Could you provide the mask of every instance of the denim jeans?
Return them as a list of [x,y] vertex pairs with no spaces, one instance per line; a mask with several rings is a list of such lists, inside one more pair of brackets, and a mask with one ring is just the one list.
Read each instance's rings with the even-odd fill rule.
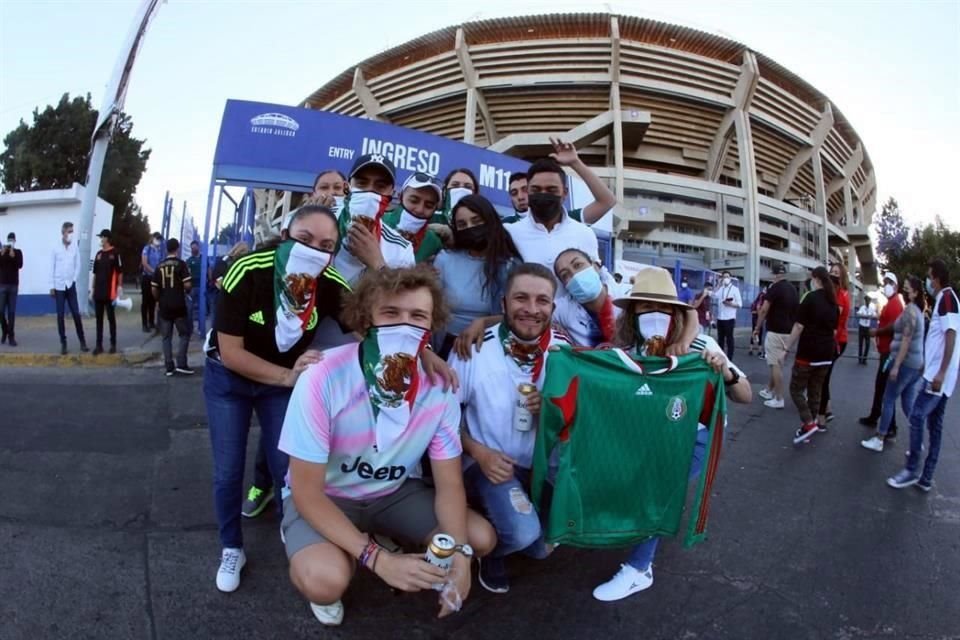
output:
[[57,326],[61,344],[66,346],[66,337],[64,317],[65,313],[65,305],[69,307],[74,323],[78,339],[81,345],[85,345],[85,339],[81,316],[80,315],[76,289],[76,285],[74,284],[65,290],[55,290],[55,298],[57,318]]
[[929,434],[928,452],[921,475],[921,479],[927,482],[931,481],[938,459],[941,443],[943,421],[948,398],[944,395],[939,396],[928,393],[924,390],[930,384],[921,378],[920,390],[913,405],[910,417],[910,449],[906,465],[906,470],[915,475],[919,466],[921,450],[923,442],[923,429],[925,421]]
[[496,557],[504,557],[520,550],[539,560],[547,556],[546,547],[543,539],[540,519],[525,488],[529,486],[530,470],[514,466],[514,477],[500,484],[494,484],[484,475],[479,464],[475,463],[464,471],[464,482],[467,495],[470,502],[480,507],[496,530],[498,543],[491,556]]
[[[639,571],[646,571],[652,563],[659,543],[659,537],[654,536],[634,546],[628,559],[628,564]],[[706,429],[698,431],[692,456],[688,482],[700,476],[706,457],[706,445],[710,434]]]
[[869,355],[871,339],[869,334],[870,328],[861,326],[858,330],[859,331],[858,338],[859,336],[858,349],[858,359],[861,364],[865,364]]
[[9,334],[12,338],[14,334],[18,289],[18,285],[14,284],[4,284],[0,286],[0,326],[2,324],[3,334]]
[[920,370],[901,366],[896,381],[888,380],[885,388],[882,408],[878,431],[881,436],[885,436],[890,429],[896,410],[896,402],[899,396],[904,415],[909,418],[922,382]]
[[[212,448],[214,473],[213,483],[215,508],[221,544],[225,548],[241,548],[243,544],[241,525],[241,513],[243,497],[243,480],[247,442],[252,414],[256,412],[266,449],[268,464],[278,496],[287,471],[288,457],[278,449],[279,436],[292,389],[258,383],[229,371],[221,362],[207,358],[204,378],[204,392]],[[282,503],[277,500],[278,510]]]
[[[187,355],[191,333],[190,321],[188,316],[184,316],[174,319],[167,319],[158,313],[158,325],[162,339],[162,349],[167,370],[173,369],[175,364],[179,367],[187,367]],[[175,326],[179,337],[177,353],[175,362],[172,347],[173,333]]]

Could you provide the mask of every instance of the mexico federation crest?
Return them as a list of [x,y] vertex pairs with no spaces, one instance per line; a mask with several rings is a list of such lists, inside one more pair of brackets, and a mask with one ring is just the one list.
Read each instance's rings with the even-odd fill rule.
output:
[[416,357],[403,353],[397,353],[383,358],[377,365],[375,369],[378,384],[374,391],[382,405],[390,407],[397,407],[403,402],[404,396],[410,387],[416,364]]
[[673,422],[676,422],[682,419],[687,413],[687,407],[684,398],[680,396],[671,397],[666,410],[666,415],[669,420]]

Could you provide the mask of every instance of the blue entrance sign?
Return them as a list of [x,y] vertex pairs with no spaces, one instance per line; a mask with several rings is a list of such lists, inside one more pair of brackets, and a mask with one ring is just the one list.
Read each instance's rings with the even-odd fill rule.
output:
[[507,192],[510,173],[524,170],[530,165],[522,160],[438,136],[384,123],[321,111],[264,103],[227,100],[214,160],[214,178],[219,181],[259,188],[273,188],[291,191],[311,191],[315,177],[321,170],[334,169],[346,174],[357,157],[366,153],[379,154],[391,159],[397,167],[399,184],[411,173],[419,171],[431,174],[441,180],[453,169],[468,168],[477,176],[483,195],[500,208],[513,209]]

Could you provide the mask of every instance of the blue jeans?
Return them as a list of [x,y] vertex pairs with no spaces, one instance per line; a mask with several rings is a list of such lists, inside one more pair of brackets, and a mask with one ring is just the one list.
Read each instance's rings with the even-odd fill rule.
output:
[[542,535],[541,523],[537,512],[528,496],[525,486],[529,486],[530,470],[514,466],[514,477],[500,484],[494,484],[484,475],[479,464],[475,463],[464,471],[464,482],[468,499],[484,511],[497,533],[498,543],[491,556],[502,557],[521,551],[534,558],[541,559],[547,556],[546,548]]
[[[652,563],[659,543],[659,537],[654,536],[634,546],[628,558],[628,564],[639,571],[646,571]],[[698,431],[693,452],[688,480],[692,480],[700,475],[706,456],[706,444],[710,434],[706,429]]]
[[4,284],[0,286],[0,326],[2,324],[3,334],[14,337],[15,330],[15,323],[18,289],[18,285],[14,284]]
[[[241,525],[241,512],[243,497],[243,480],[247,442],[252,414],[256,412],[267,451],[267,460],[278,496],[288,468],[288,456],[278,450],[279,437],[292,389],[258,383],[229,371],[221,362],[207,358],[204,377],[204,394],[208,418],[214,469],[214,500],[221,544],[225,548],[241,548],[243,544]],[[278,510],[282,504],[277,500]]]
[[80,315],[76,289],[76,285],[74,284],[65,290],[55,290],[55,298],[57,318],[57,326],[61,344],[66,346],[65,319],[65,306],[69,306],[74,323],[78,339],[81,345],[85,345],[85,339],[81,316]]
[[[925,421],[929,434],[929,448],[922,472],[921,479],[927,482],[931,481],[936,466],[940,449],[944,414],[948,398],[944,395],[936,396],[921,390],[916,397],[910,417],[910,451],[907,459],[906,468],[911,474],[916,474],[918,470],[923,439],[923,429]],[[929,383],[924,380],[921,384],[923,388],[929,387]]]
[[909,417],[921,385],[921,371],[901,365],[896,381],[890,381],[888,376],[888,381],[884,391],[883,400],[878,432],[882,437],[887,434],[896,412],[896,401],[899,396],[904,415]]

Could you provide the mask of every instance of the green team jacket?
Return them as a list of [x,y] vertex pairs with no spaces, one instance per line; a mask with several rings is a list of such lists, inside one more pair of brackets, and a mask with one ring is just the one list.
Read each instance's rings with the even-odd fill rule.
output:
[[[584,547],[603,548],[629,546],[652,536],[672,536],[678,533],[688,490],[688,476],[699,424],[708,427],[707,456],[695,495],[695,502],[685,542],[687,547],[705,538],[710,492],[716,473],[725,422],[726,404],[722,374],[714,372],[697,353],[676,358],[632,358],[621,350],[580,350],[553,346],[547,360],[540,421],[533,460],[532,498],[546,514],[546,541]],[[559,463],[551,501],[544,505],[544,486],[552,452]]]
[[[442,239],[436,233],[429,229],[425,229],[419,245],[415,240],[413,240],[415,259],[416,263],[426,262],[430,260],[443,249],[443,244]],[[401,208],[396,208],[384,214],[382,219],[383,223],[395,229],[399,223],[401,214]],[[403,236],[410,240],[408,236]],[[431,220],[428,224],[432,224]]]

